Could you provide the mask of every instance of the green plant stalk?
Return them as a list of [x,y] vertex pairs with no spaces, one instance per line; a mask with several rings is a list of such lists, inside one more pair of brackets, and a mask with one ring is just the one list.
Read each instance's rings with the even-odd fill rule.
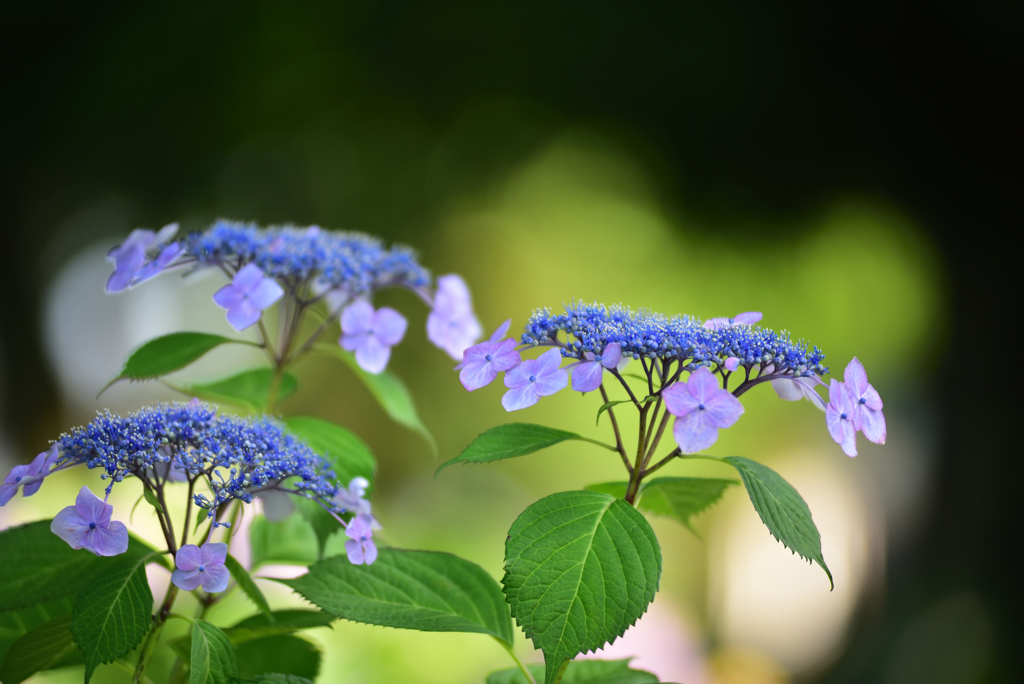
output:
[[173,583],[169,585],[168,590],[160,609],[153,617],[155,624],[150,630],[143,645],[131,684],[140,684],[144,679],[144,673],[159,640],[160,635],[178,593],[178,587]]
[[566,659],[561,665],[555,674],[550,683],[545,682],[545,684],[558,684],[561,680],[565,673],[569,665],[572,661],[572,659]]
[[506,643],[492,636],[501,646],[508,653],[524,676],[529,684],[536,684],[536,681],[525,665],[516,654],[512,645]]

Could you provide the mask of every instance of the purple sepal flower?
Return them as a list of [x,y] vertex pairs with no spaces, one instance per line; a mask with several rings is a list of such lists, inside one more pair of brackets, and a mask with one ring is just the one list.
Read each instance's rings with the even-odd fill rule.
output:
[[364,498],[366,491],[369,486],[369,481],[362,477],[357,476],[352,479],[349,484],[347,489],[339,488],[338,492],[333,499],[333,502],[345,511],[358,515],[370,516],[372,508],[371,503]]
[[262,310],[271,306],[284,295],[283,289],[273,280],[265,277],[262,270],[254,264],[250,263],[245,266],[234,275],[231,284],[226,285],[215,293],[213,299],[221,307],[227,309],[227,320],[238,331],[248,328],[259,320]]
[[596,390],[600,387],[603,381],[603,370],[608,369],[616,369],[622,360],[620,343],[614,342],[607,345],[599,356],[591,352],[584,352],[584,360],[572,367],[572,390],[585,393]]
[[346,534],[350,539],[345,542],[347,557],[352,564],[358,565],[363,564],[370,565],[376,560],[378,553],[372,538],[373,534],[373,521],[371,516],[360,514],[351,520],[346,529]]
[[176,570],[172,573],[171,582],[179,588],[188,592],[201,587],[208,593],[218,593],[226,589],[230,580],[230,572],[225,566],[228,549],[228,544],[207,542],[200,547],[193,544],[182,545],[175,555]]
[[733,327],[737,325],[752,325],[760,321],[763,317],[762,312],[747,312],[739,314],[733,318],[718,317],[709,319],[703,323],[703,327],[710,330],[718,330]]
[[816,385],[825,385],[817,376],[804,377],[780,378],[771,380],[772,387],[781,399],[789,401],[798,401],[805,398],[822,411],[826,411],[826,402],[815,389]]
[[25,497],[31,496],[39,490],[43,481],[59,458],[59,445],[55,444],[48,451],[38,454],[30,464],[15,466],[0,485],[0,507],[5,505],[16,495],[18,488],[23,488],[22,493]]
[[843,383],[833,379],[830,386],[830,400],[826,408],[826,420],[828,429],[834,441],[841,445],[844,451],[848,456],[853,457],[857,455],[856,439],[856,428],[854,420],[854,402],[849,388]]
[[738,369],[740,361],[738,357],[733,356],[727,358],[724,364],[725,368],[730,372],[734,372]]
[[738,399],[729,392],[721,388],[712,373],[706,368],[702,367],[692,373],[687,383],[675,383],[662,392],[667,410],[676,417],[673,428],[673,433],[682,453],[691,454],[707,449],[717,441],[719,429],[733,426],[744,412],[744,408]]
[[[136,282],[143,268],[149,248],[167,241],[178,231],[178,223],[167,225],[157,232],[147,229],[134,229],[125,241],[108,252],[108,259],[115,263],[115,270],[108,279],[106,286],[106,292],[120,292]],[[168,262],[178,255],[176,251]],[[155,272],[146,276],[151,277]],[[165,251],[171,247],[169,244]]]
[[342,334],[338,342],[344,350],[355,352],[356,361],[361,368],[372,374],[379,374],[386,368],[391,352],[391,347],[399,343],[404,336],[407,326],[407,320],[390,307],[383,307],[375,311],[372,305],[364,300],[359,300],[345,308],[341,317]]
[[470,292],[464,280],[455,274],[437,277],[437,287],[434,297],[433,308],[427,319],[427,332],[429,340],[456,360],[463,359],[465,350],[475,343],[484,332],[473,310]]
[[162,249],[155,259],[144,265],[138,272],[132,284],[137,284],[157,275],[166,268],[183,252],[184,248],[181,243],[173,242]]
[[509,412],[529,407],[538,402],[540,397],[552,395],[564,388],[568,385],[568,375],[566,370],[559,368],[562,358],[560,350],[556,348],[544,353],[537,358],[523,361],[505,374],[504,383],[510,390],[503,395],[502,406]]
[[853,403],[855,427],[862,432],[869,441],[879,444],[884,444],[886,440],[886,423],[882,411],[883,403],[878,392],[869,384],[866,372],[860,361],[855,356],[846,367],[844,375],[845,383],[850,393]]
[[497,377],[498,372],[507,371],[518,365],[522,361],[519,352],[515,350],[516,344],[515,339],[502,339],[510,326],[511,319],[508,319],[496,330],[488,340],[466,349],[463,355],[463,362],[456,368],[460,370],[459,379],[468,391],[473,391],[489,384]]
[[54,517],[50,527],[51,531],[66,542],[74,549],[84,548],[99,556],[114,556],[125,552],[128,547],[128,530],[122,522],[110,520],[113,507],[95,496],[87,487],[83,487],[78,494],[75,505],[64,508]]

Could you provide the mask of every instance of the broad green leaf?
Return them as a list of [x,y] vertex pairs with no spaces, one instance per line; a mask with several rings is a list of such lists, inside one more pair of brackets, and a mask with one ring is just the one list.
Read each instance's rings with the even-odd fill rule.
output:
[[433,454],[437,454],[437,445],[435,439],[420,419],[411,394],[403,382],[392,371],[386,370],[379,374],[372,374],[359,367],[353,354],[333,347],[332,352],[342,359],[360,379],[392,420],[420,434],[428,444]]
[[834,583],[830,571],[824,561],[821,549],[820,535],[814,523],[809,508],[797,491],[776,472],[764,465],[742,457],[724,457],[724,461],[734,466],[739,473],[755,509],[773,536],[785,546],[807,560],[816,562],[826,573],[833,589]]
[[238,586],[263,614],[272,620],[272,614],[266,599],[261,591],[252,578],[242,565],[232,556],[228,554],[225,560],[225,564]]
[[270,674],[257,675],[254,680],[257,684],[314,684],[311,680],[301,677],[289,674],[275,673],[268,673]]
[[87,683],[98,664],[111,662],[134,649],[150,629],[152,621],[153,597],[148,584],[142,559],[131,562],[127,562],[101,576],[97,577],[77,595],[72,612],[71,629],[75,641],[81,649],[85,657]]
[[[0,611],[9,611],[76,594],[114,567],[118,567],[126,561],[142,558],[153,552],[152,548],[130,535],[128,551],[120,556],[108,558],[99,557],[84,549],[78,550],[71,549],[68,544],[50,531],[50,519],[11,528],[0,532],[0,603]],[[148,562],[161,564],[169,568],[168,560],[163,555],[149,557]]]
[[70,613],[55,618],[44,624],[26,633],[11,646],[9,653],[0,666],[0,680],[6,684],[18,684],[37,672],[82,663],[82,653],[75,644],[70,630],[71,620]]
[[[613,661],[589,660],[573,660],[567,668],[561,680],[561,684],[657,684],[660,680],[654,675],[646,671],[630,669],[628,659]],[[529,684],[526,678],[518,668],[510,668],[491,673],[487,678],[486,684]],[[545,672],[544,665],[532,664],[527,667],[538,684],[543,684]]]
[[219,628],[202,619],[195,619],[192,627],[189,658],[190,666],[190,684],[228,684],[238,673],[235,650],[227,637]]
[[126,360],[120,373],[103,388],[100,393],[119,380],[125,379],[134,380],[153,379],[184,368],[218,346],[229,343],[254,344],[244,340],[235,339],[213,334],[193,332],[177,332],[149,340],[133,351]]
[[599,408],[597,413],[595,425],[599,425],[601,416],[604,412],[612,408],[617,405],[625,403],[632,403],[632,400],[624,400],[610,401],[604,404]]
[[696,534],[690,523],[690,519],[718,501],[729,486],[737,484],[735,480],[725,479],[683,477],[663,477],[645,481],[642,485],[641,493],[637,508],[646,513],[673,517]]
[[598,649],[617,638],[643,614],[658,589],[662,558],[657,540],[645,517],[624,501],[599,491],[572,491],[553,494],[529,506],[512,525],[506,543],[504,589],[513,616],[536,647],[544,652],[548,679],[566,661],[583,652]]
[[315,533],[299,515],[293,515],[280,522],[271,522],[262,516],[258,516],[251,526],[250,534],[252,567],[254,569],[263,564],[270,563],[305,565],[315,562],[318,558],[318,545]]
[[65,596],[55,600],[38,604],[17,610],[0,613],[0,663],[2,663],[5,655],[12,644],[28,632],[62,615],[70,615],[73,603],[71,597]]
[[488,634],[508,644],[512,644],[512,626],[500,588],[493,578],[477,565],[449,553],[390,549],[380,549],[378,559],[371,565],[353,565],[344,557],[332,557],[313,565],[307,574],[291,580],[280,580],[323,610],[351,621],[391,627],[424,631],[470,632]]
[[[242,372],[232,376],[208,383],[200,383],[184,385],[176,388],[185,393],[204,400],[230,404],[249,409],[255,412],[261,411],[266,405],[274,375],[273,370],[269,368],[258,368]],[[298,381],[292,373],[284,372],[276,394],[276,401],[280,401],[292,395],[298,387]]]
[[435,473],[435,477],[445,468],[456,463],[479,463],[496,461],[526,455],[568,440],[583,439],[579,434],[540,425],[523,423],[512,423],[489,429],[480,435],[455,458],[448,461],[440,466]]
[[347,487],[353,478],[362,477],[371,482],[371,490],[376,468],[376,460],[369,448],[359,437],[349,430],[326,420],[307,416],[294,416],[283,419],[289,431],[305,441],[317,454],[322,456],[329,462],[341,485]]
[[338,617],[325,612],[305,610],[285,610],[272,612],[272,619],[262,614],[253,615],[231,627],[224,630],[232,642],[236,644],[255,639],[281,634],[289,634],[301,630],[322,627],[328,627]]
[[238,676],[250,678],[268,673],[286,672],[293,675],[313,680],[318,676],[322,655],[315,644],[294,635],[277,635],[243,642],[235,647],[238,663]]

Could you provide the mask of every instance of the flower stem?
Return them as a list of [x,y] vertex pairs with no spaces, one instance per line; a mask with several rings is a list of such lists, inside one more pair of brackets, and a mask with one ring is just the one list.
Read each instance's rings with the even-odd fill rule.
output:
[[573,661],[570,659],[566,659],[561,665],[553,677],[551,682],[546,684],[558,684],[561,680],[565,673],[569,665]]
[[515,652],[513,647],[505,642],[493,637],[506,651],[508,653],[524,676],[529,684],[536,684],[536,681],[523,662],[519,658]]

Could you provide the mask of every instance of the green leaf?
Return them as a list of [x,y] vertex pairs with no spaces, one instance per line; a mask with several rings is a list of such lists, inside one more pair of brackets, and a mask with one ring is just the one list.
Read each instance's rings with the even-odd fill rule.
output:
[[420,434],[428,444],[433,454],[437,455],[437,444],[432,435],[420,419],[411,395],[404,383],[392,371],[386,370],[379,374],[371,374],[359,367],[353,354],[335,347],[331,350],[347,364],[360,379],[392,420]]
[[[258,368],[242,372],[235,375],[208,383],[187,384],[176,388],[185,393],[204,400],[230,404],[243,407],[255,412],[261,411],[266,405],[269,392],[274,380],[274,371],[269,368]],[[292,395],[298,387],[298,381],[292,373],[284,372],[275,399],[280,401]]]
[[585,486],[584,490],[606,493],[616,498],[624,499],[628,486],[628,482],[622,481],[610,482],[590,484]]
[[[567,668],[561,680],[561,684],[656,684],[660,681],[656,676],[646,671],[634,670],[629,667],[629,659],[613,661],[589,660],[573,660]],[[490,673],[485,684],[528,684],[527,679],[518,668],[510,668]],[[544,666],[531,664],[527,666],[536,681],[540,684],[544,682]]]
[[601,492],[575,491],[555,493],[529,506],[512,525],[506,542],[504,590],[514,618],[537,648],[545,653],[547,679],[567,660],[582,652],[598,649],[617,638],[643,614],[658,589],[662,558],[657,540],[645,517],[623,500]]
[[311,680],[301,677],[289,674],[275,673],[268,673],[270,674],[257,675],[254,681],[258,684],[314,684]]
[[529,454],[567,440],[582,439],[578,434],[540,425],[523,423],[512,423],[489,429],[480,435],[455,458],[441,465],[435,473],[435,477],[445,468],[456,463],[479,463],[496,461]]
[[194,619],[192,628],[189,658],[190,662],[190,684],[229,684],[231,678],[238,674],[236,654],[228,638],[219,628],[202,619]]
[[143,496],[147,503],[148,503],[159,512],[162,513],[163,509],[155,493],[148,487],[143,487]]
[[136,380],[153,379],[184,368],[218,346],[229,343],[254,344],[248,341],[229,338],[214,334],[191,332],[176,332],[147,341],[130,354],[119,374],[100,390],[100,394],[116,382],[123,379]]
[[627,399],[627,400],[610,401],[602,405],[598,410],[595,425],[599,425],[601,415],[606,411],[612,408],[617,405],[625,403],[632,403],[632,400]]
[[[99,557],[84,549],[78,550],[71,549],[68,544],[50,531],[50,519],[11,528],[0,532],[0,593],[0,612],[22,608],[77,593],[113,568],[128,561],[144,557],[153,552],[152,548],[130,535],[128,549],[125,554],[111,558]],[[150,558],[146,562],[159,563],[170,569],[166,557],[158,555]]]
[[232,556],[228,554],[225,560],[225,565],[238,586],[263,614],[272,620],[272,614],[266,599],[261,591],[252,578],[242,565]]
[[344,557],[332,557],[313,565],[307,574],[291,580],[279,580],[325,611],[351,621],[391,627],[424,631],[487,633],[507,644],[512,644],[512,626],[500,588],[493,578],[477,565],[449,553],[390,549],[380,549],[378,559],[371,565],[353,565]]
[[647,513],[672,517],[676,519],[696,534],[690,523],[690,519],[718,501],[729,486],[737,484],[735,480],[725,479],[683,477],[664,477],[652,479],[643,483],[637,509]]
[[2,663],[10,646],[28,632],[62,615],[70,615],[73,603],[71,597],[65,596],[55,600],[27,607],[14,611],[0,613],[0,663]]
[[337,619],[334,615],[320,611],[300,610],[275,611],[271,614],[272,618],[261,614],[251,616],[231,627],[224,630],[231,641],[236,644],[255,639],[281,634],[289,634],[301,630],[322,627],[329,627],[332,622]]
[[250,529],[251,558],[253,570],[264,563],[274,563],[298,565],[307,565],[318,560],[318,547],[316,535],[300,516],[293,515],[280,522],[271,522],[262,516],[257,516]]
[[317,646],[306,640],[293,635],[278,635],[244,642],[235,647],[238,663],[238,676],[251,678],[268,673],[286,672],[299,677],[315,680],[319,672],[321,661],[321,654]]
[[10,684],[18,684],[37,672],[82,663],[82,654],[74,642],[70,628],[71,622],[70,613],[55,618],[27,632],[13,644],[9,652],[0,665],[0,681]]
[[284,419],[285,424],[291,432],[303,440],[318,454],[325,458],[331,465],[341,485],[346,487],[354,477],[363,477],[372,483],[375,475],[376,465],[375,457],[367,445],[352,432],[329,421],[307,416],[293,416]]
[[142,559],[128,562],[95,579],[77,595],[72,612],[71,629],[75,641],[81,649],[85,657],[87,683],[98,664],[111,662],[134,649],[150,629],[152,621],[153,597],[148,584]]
[[724,457],[724,461],[734,466],[739,473],[755,509],[773,536],[785,546],[807,560],[817,562],[829,578],[831,588],[835,588],[833,578],[822,556],[820,535],[814,523],[809,508],[797,491],[776,472],[764,465],[742,457]]

